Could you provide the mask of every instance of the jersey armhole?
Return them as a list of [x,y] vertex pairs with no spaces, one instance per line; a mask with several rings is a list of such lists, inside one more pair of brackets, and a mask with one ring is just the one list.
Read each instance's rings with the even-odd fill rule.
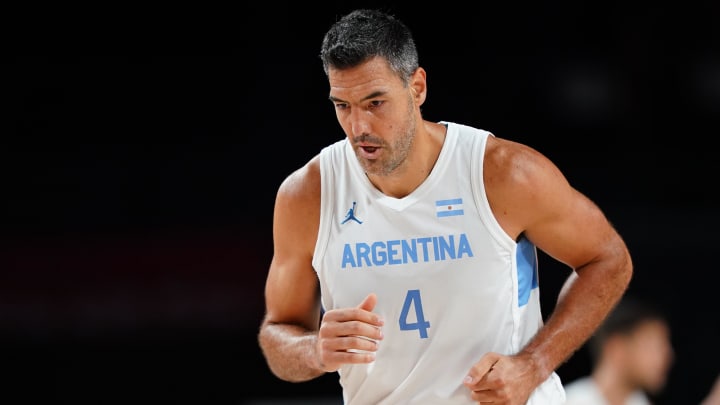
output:
[[331,147],[326,147],[321,151],[319,160],[321,185],[320,196],[320,211],[317,237],[313,254],[312,265],[316,272],[318,271],[319,261],[324,255],[329,241],[329,237],[331,226],[331,218],[333,218],[332,210],[334,206],[333,199],[332,187],[334,176],[332,167],[333,151]]
[[510,250],[514,250],[516,243],[503,229],[495,217],[491,208],[486,192],[483,175],[485,154],[488,138],[494,136],[491,132],[476,130],[480,132],[473,138],[471,153],[471,184],[473,188],[472,192],[478,212],[482,221],[486,226],[488,230],[496,241]]

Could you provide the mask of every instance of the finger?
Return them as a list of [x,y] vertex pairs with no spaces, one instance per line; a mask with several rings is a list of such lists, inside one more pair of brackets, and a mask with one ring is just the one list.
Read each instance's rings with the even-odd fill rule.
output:
[[322,350],[329,352],[373,352],[377,351],[378,345],[377,341],[363,336],[344,336],[323,340],[322,345]]
[[376,352],[378,348],[378,344],[376,340],[363,336],[349,336],[336,339],[331,343],[334,349],[333,351],[346,351],[356,353],[369,353]]
[[363,330],[355,334],[361,337],[366,337],[375,340],[382,339],[382,332],[380,328],[383,324],[383,319],[378,315],[372,312],[377,303],[377,295],[374,293],[370,293],[365,298],[358,306],[357,308],[366,314],[371,318],[366,322],[371,325],[371,330],[368,331],[366,325],[359,325]]
[[379,327],[383,325],[383,319],[379,315],[372,312],[375,307],[377,303],[377,295],[374,293],[369,293],[363,300],[356,308],[359,314],[360,315],[356,314],[358,320],[365,322],[374,326]]
[[374,340],[379,340],[383,337],[381,328],[377,325],[362,321],[353,321],[329,323],[321,325],[321,336],[328,337],[332,336],[343,337],[359,337]]
[[466,386],[470,386],[475,384],[479,381],[490,371],[500,358],[499,354],[493,353],[487,353],[471,368],[468,374],[465,378],[463,382]]
[[375,294],[371,293],[363,299],[363,300],[358,306],[349,308],[341,308],[328,311],[323,315],[323,323],[328,322],[335,322],[339,323],[355,321],[363,322],[376,327],[381,327],[384,323],[383,319],[377,314],[372,312],[377,302],[377,298]]
[[359,351],[349,350],[351,351],[338,351],[330,353],[326,357],[326,362],[340,365],[341,364],[364,364],[371,363],[376,360],[375,352]]
[[357,308],[372,312],[377,302],[377,297],[375,293],[369,293],[365,298],[358,306]]

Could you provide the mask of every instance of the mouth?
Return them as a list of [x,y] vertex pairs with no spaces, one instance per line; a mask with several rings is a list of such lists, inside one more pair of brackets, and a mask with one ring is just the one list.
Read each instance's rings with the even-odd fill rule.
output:
[[370,160],[377,159],[379,156],[381,149],[379,146],[363,145],[358,145],[356,150],[359,157]]

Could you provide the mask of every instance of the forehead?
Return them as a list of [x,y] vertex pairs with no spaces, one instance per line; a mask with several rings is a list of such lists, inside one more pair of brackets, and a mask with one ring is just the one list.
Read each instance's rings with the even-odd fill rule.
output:
[[645,320],[633,330],[631,335],[634,340],[643,342],[649,339],[670,339],[670,330],[669,326],[666,322],[659,320]]
[[380,92],[388,92],[403,86],[402,81],[398,75],[390,69],[390,67],[385,58],[375,57],[355,67],[346,69],[329,69],[328,76],[330,87],[330,96],[340,99],[346,100],[350,100],[354,98],[361,98],[371,93]]

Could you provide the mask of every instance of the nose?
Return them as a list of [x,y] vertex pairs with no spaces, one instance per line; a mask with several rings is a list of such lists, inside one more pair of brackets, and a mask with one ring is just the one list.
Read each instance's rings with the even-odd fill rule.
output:
[[359,136],[371,133],[370,128],[369,117],[367,117],[367,113],[364,111],[359,109],[355,109],[352,113],[350,119],[350,125],[353,136]]

